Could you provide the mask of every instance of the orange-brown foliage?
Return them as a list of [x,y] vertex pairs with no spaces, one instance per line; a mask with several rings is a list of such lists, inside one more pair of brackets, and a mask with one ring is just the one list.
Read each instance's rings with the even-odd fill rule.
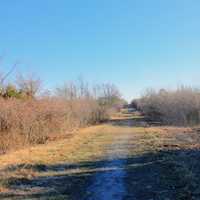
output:
[[76,128],[87,125],[97,123],[104,120],[108,117],[105,110],[100,107],[95,100],[85,99],[79,99],[71,101],[68,101],[57,98],[45,98],[38,100],[34,100],[6,99],[0,98],[0,153],[3,153],[10,149],[17,148],[27,145],[34,144],[45,143],[48,139],[52,137],[57,136],[62,133],[66,133]]

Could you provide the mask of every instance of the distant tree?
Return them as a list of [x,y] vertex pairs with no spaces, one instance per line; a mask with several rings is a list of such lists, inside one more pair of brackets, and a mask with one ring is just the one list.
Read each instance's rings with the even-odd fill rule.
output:
[[142,98],[138,100],[138,105],[140,109],[146,116],[155,121],[158,121],[166,124],[185,125],[195,125],[200,123],[200,90],[198,89],[189,87],[181,86],[182,87],[175,89],[177,90],[168,90],[162,89],[157,92],[153,90],[148,90],[147,92]]
[[71,82],[70,83],[66,83],[62,86],[56,89],[56,95],[61,98],[67,100],[71,101],[77,99],[77,85],[76,87],[75,83]]
[[22,75],[18,75],[17,78],[16,82],[18,87],[19,91],[24,94],[29,98],[35,98],[37,94],[41,91],[42,83],[40,79],[31,75],[32,76],[27,77],[27,78]]
[[[13,72],[16,68],[18,63],[17,61],[15,64],[14,62],[14,65],[7,71],[5,73],[1,72],[0,75],[0,96],[6,95],[5,94],[5,87],[8,87],[4,85],[6,84],[5,83],[8,78]],[[2,58],[3,57],[0,57],[0,61]]]
[[101,93],[100,91],[99,102],[102,105],[111,106],[116,104],[120,101],[122,100],[121,95],[118,89],[115,85],[111,84],[104,84],[100,87]]
[[80,77],[77,81],[76,88],[77,86],[77,95],[80,99],[81,98],[87,99],[91,97],[91,93],[89,85],[84,79]]
[[9,85],[6,86],[3,96],[5,98],[20,98],[21,96],[20,92],[18,91],[14,85],[9,84]]
[[2,73],[0,76],[0,86],[3,87],[4,83],[8,77],[12,74],[15,69],[16,69],[18,62],[17,62],[10,68],[11,69],[6,72],[7,73]]

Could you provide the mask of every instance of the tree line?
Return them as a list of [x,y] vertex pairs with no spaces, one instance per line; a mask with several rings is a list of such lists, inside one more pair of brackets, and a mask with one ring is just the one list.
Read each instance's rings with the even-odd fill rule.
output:
[[107,84],[91,85],[82,79],[75,81],[67,82],[55,89],[51,93],[42,91],[42,80],[36,77],[20,75],[16,76],[15,81],[9,81],[5,79],[9,76],[2,75],[0,79],[0,141],[0,153],[4,153],[11,149],[16,149],[22,146],[44,143],[47,141],[66,136],[70,133],[76,132],[77,128],[99,123],[108,119],[111,113],[119,109],[123,106],[124,102],[118,89],[114,84]]
[[186,126],[191,125],[196,125],[200,123],[200,89],[190,87],[182,86],[174,90],[161,89],[158,91],[151,89],[147,90],[143,96],[139,99],[133,101],[132,104],[144,114],[150,120],[159,122],[163,124],[176,125],[182,125]]

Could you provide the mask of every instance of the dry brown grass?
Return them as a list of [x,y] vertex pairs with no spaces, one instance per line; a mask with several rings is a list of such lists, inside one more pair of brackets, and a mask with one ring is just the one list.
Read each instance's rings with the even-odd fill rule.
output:
[[[46,166],[66,164],[79,164],[83,162],[92,162],[104,160],[108,150],[113,141],[117,140],[124,135],[129,135],[129,140],[126,149],[117,150],[119,155],[122,156],[128,152],[128,157],[135,157],[150,154],[155,154],[162,166],[164,176],[163,177],[163,182],[171,187],[177,184],[177,182],[185,182],[184,188],[180,189],[177,194],[182,194],[185,199],[186,193],[191,192],[190,188],[184,191],[186,187],[189,187],[196,182],[196,176],[193,168],[191,168],[191,163],[196,162],[194,158],[189,156],[191,155],[183,152],[192,150],[193,151],[200,149],[199,133],[190,128],[172,127],[165,126],[161,127],[147,127],[137,126],[139,127],[113,124],[106,123],[108,124],[104,124],[82,129],[75,134],[71,138],[52,142],[46,145],[37,145],[37,146],[0,156],[1,170],[13,166],[20,166],[18,169],[12,172],[4,172],[4,175],[0,174],[2,176],[4,176],[5,180],[2,184],[2,192],[7,189],[8,180],[12,181],[16,180],[31,180],[37,177],[68,175],[79,172],[90,173],[96,169],[88,169],[86,168],[69,170],[60,172],[42,171],[33,170],[32,166],[36,166],[41,167]],[[120,120],[124,117],[120,116]],[[126,120],[127,116],[123,118]],[[20,164],[24,164],[21,167]]]
[[[29,180],[35,177],[41,176],[54,175],[51,173],[40,173],[36,171],[32,170],[32,166],[44,166],[60,164],[65,163],[70,163],[68,164],[77,163],[83,161],[93,160],[96,158],[100,158],[103,154],[103,149],[98,144],[97,146],[98,141],[95,142],[97,135],[102,133],[100,132],[105,129],[105,125],[99,125],[88,128],[81,129],[77,134],[75,134],[69,139],[65,139],[51,142],[46,145],[39,145],[14,152],[9,153],[5,155],[0,156],[0,171],[1,171],[0,175],[1,179],[0,186],[0,192],[8,192],[8,186],[13,184],[15,180]],[[17,169],[11,172],[4,171],[4,169],[12,167],[13,166],[19,166]]]

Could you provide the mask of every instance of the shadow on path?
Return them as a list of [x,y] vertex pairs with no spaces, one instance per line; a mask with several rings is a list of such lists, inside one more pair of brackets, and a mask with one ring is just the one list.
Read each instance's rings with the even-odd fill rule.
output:
[[147,127],[148,125],[148,124],[145,120],[144,118],[129,118],[125,119],[117,119],[109,120],[109,122],[108,123],[114,126],[128,127],[132,126],[137,127]]
[[[7,180],[13,193],[8,194],[4,193],[0,193],[0,199],[30,199],[28,198],[45,199],[86,200],[108,200],[105,198],[109,197],[109,200],[117,200],[121,199],[128,200],[191,200],[200,199],[200,154],[199,150],[183,149],[185,150],[169,150],[143,154],[135,156],[128,156],[129,154],[120,157],[119,155],[107,157],[103,160],[97,160],[73,164],[69,163],[50,165],[30,165],[22,164],[15,166],[10,166],[2,171],[0,173],[14,173],[21,169],[39,173],[42,176],[33,178],[11,178]],[[144,120],[140,119],[122,119],[112,120],[108,122],[115,126],[119,126],[128,127],[132,126],[144,127],[148,125]],[[123,143],[119,143],[117,147],[120,153],[120,148],[124,149],[129,148],[127,142]],[[118,192],[115,188],[121,188]],[[113,184],[115,190],[113,193]]]
[[[39,198],[60,197],[64,195],[66,199],[77,200],[82,200],[95,199],[91,190],[90,192],[91,184],[94,184],[94,178],[99,174],[111,173],[124,169],[126,172],[124,179],[126,194],[122,199],[130,199],[147,200],[152,199],[156,200],[165,199],[172,199],[174,200],[179,198],[179,194],[185,195],[183,199],[188,200],[193,196],[200,200],[200,191],[195,193],[195,181],[199,182],[200,166],[200,153],[196,150],[188,150],[180,151],[176,151],[165,151],[152,154],[145,154],[137,157],[121,158],[114,160],[105,160],[90,162],[84,162],[76,164],[66,164],[43,166],[34,165],[32,166],[27,166],[27,168],[37,171],[50,172],[64,172],[64,174],[59,175],[45,176],[26,180],[16,179],[10,186],[11,189],[24,191],[24,193],[17,192],[14,194],[0,194],[0,198],[18,199]],[[13,166],[4,170],[9,171],[17,170],[22,167],[26,169],[26,165],[21,165],[19,166]],[[187,169],[191,169],[194,176],[189,177]],[[117,164],[122,162],[123,166]],[[28,190],[33,193],[28,194]]]

